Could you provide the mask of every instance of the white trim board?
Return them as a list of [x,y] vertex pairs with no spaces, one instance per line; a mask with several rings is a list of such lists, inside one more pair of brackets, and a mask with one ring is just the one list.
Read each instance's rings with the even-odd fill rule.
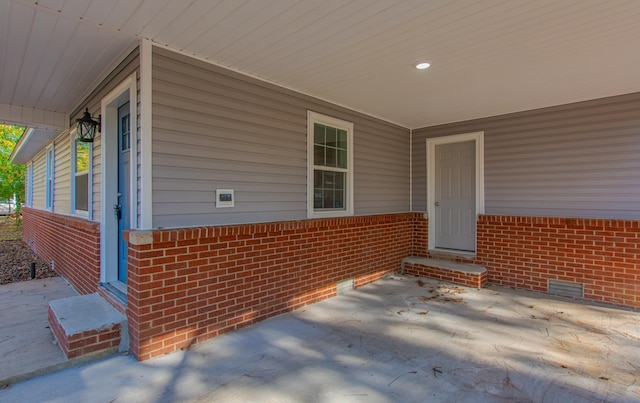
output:
[[[138,229],[153,229],[152,179],[152,97],[152,42],[147,39],[143,39],[140,44],[140,112],[139,132],[140,152],[140,213]],[[133,171],[137,170],[138,164],[134,165],[132,160]],[[133,113],[132,114],[132,127],[138,127],[134,126]],[[137,150],[131,150],[137,155]]]
[[[113,220],[113,206],[118,204],[118,179],[117,175],[118,147],[117,129],[118,125],[117,111],[118,107],[126,102],[130,103],[131,128],[137,127],[137,97],[136,72],[123,81],[101,100],[102,129],[100,138],[102,154],[101,159],[101,209],[100,232],[100,283],[107,283],[117,280],[118,256],[118,222]],[[137,181],[137,132],[132,129],[131,145],[130,198],[129,202],[132,228],[137,228],[137,191],[136,187]],[[116,135],[112,135],[115,129]]]

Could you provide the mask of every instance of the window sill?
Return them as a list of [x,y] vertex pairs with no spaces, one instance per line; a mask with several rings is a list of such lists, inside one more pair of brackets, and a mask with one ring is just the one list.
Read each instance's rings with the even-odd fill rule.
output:
[[346,217],[350,217],[354,215],[352,211],[333,211],[321,212],[317,212],[313,211],[315,212],[309,212],[307,216],[310,219],[336,218]]

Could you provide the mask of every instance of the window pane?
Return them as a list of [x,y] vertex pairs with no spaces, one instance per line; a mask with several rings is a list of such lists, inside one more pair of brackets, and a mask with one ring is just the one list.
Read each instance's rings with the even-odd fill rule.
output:
[[337,129],[332,127],[327,126],[325,130],[326,134],[326,140],[325,144],[329,147],[336,147],[337,145]]
[[340,209],[344,208],[344,192],[339,190],[336,190],[334,194],[334,208],[336,208]]
[[75,210],[88,211],[88,174],[82,174],[80,175],[76,175],[75,180]]
[[323,192],[324,197],[323,204],[322,208],[333,208],[334,202],[334,191],[325,189]]
[[75,173],[85,172],[89,170],[89,151],[90,143],[82,142],[76,139],[76,154],[75,169]]
[[322,195],[321,191],[322,191],[321,187],[323,174],[323,171],[318,170],[314,170],[314,208],[322,208]]
[[347,168],[347,151],[345,150],[338,150],[338,161],[337,166],[341,168]]
[[314,126],[314,143],[317,144],[321,144],[321,145],[325,144],[325,126],[317,123],[315,123]]
[[347,148],[347,132],[344,130],[338,130],[338,148],[346,150]]
[[121,151],[125,151],[130,149],[130,116],[131,115],[127,114],[121,117]]
[[335,175],[335,183],[334,187],[335,189],[344,190],[345,188],[345,173],[343,172],[336,172]]
[[323,187],[326,188],[334,188],[335,186],[335,180],[336,172],[326,171],[324,173],[324,178]]
[[337,150],[333,148],[326,148],[325,151],[325,162],[324,166],[331,167],[336,167],[337,165]]
[[315,145],[314,145],[314,165],[320,165],[325,166],[325,157],[324,152],[325,154],[325,149],[323,146]]
[[314,173],[314,208],[321,209],[343,209],[345,205],[345,172],[337,172],[316,170]]

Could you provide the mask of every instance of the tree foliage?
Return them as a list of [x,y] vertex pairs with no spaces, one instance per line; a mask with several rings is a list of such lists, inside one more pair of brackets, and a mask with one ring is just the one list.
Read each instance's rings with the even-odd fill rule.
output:
[[11,164],[10,159],[11,153],[24,132],[24,127],[4,125],[0,125],[0,200],[11,199],[15,193],[18,204],[23,201],[25,193],[25,165],[21,165]]

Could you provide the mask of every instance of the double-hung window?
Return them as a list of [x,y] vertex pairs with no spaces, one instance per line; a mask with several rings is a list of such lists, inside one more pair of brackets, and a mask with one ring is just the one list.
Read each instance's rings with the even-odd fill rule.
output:
[[83,142],[77,139],[73,139],[72,144],[72,166],[73,170],[72,187],[72,213],[89,217],[91,184],[90,175],[91,167],[92,143]]
[[347,216],[353,214],[353,123],[309,111],[308,118],[308,218]]
[[47,210],[53,211],[54,207],[54,189],[55,167],[55,155],[53,143],[46,151],[45,192],[45,206]]

